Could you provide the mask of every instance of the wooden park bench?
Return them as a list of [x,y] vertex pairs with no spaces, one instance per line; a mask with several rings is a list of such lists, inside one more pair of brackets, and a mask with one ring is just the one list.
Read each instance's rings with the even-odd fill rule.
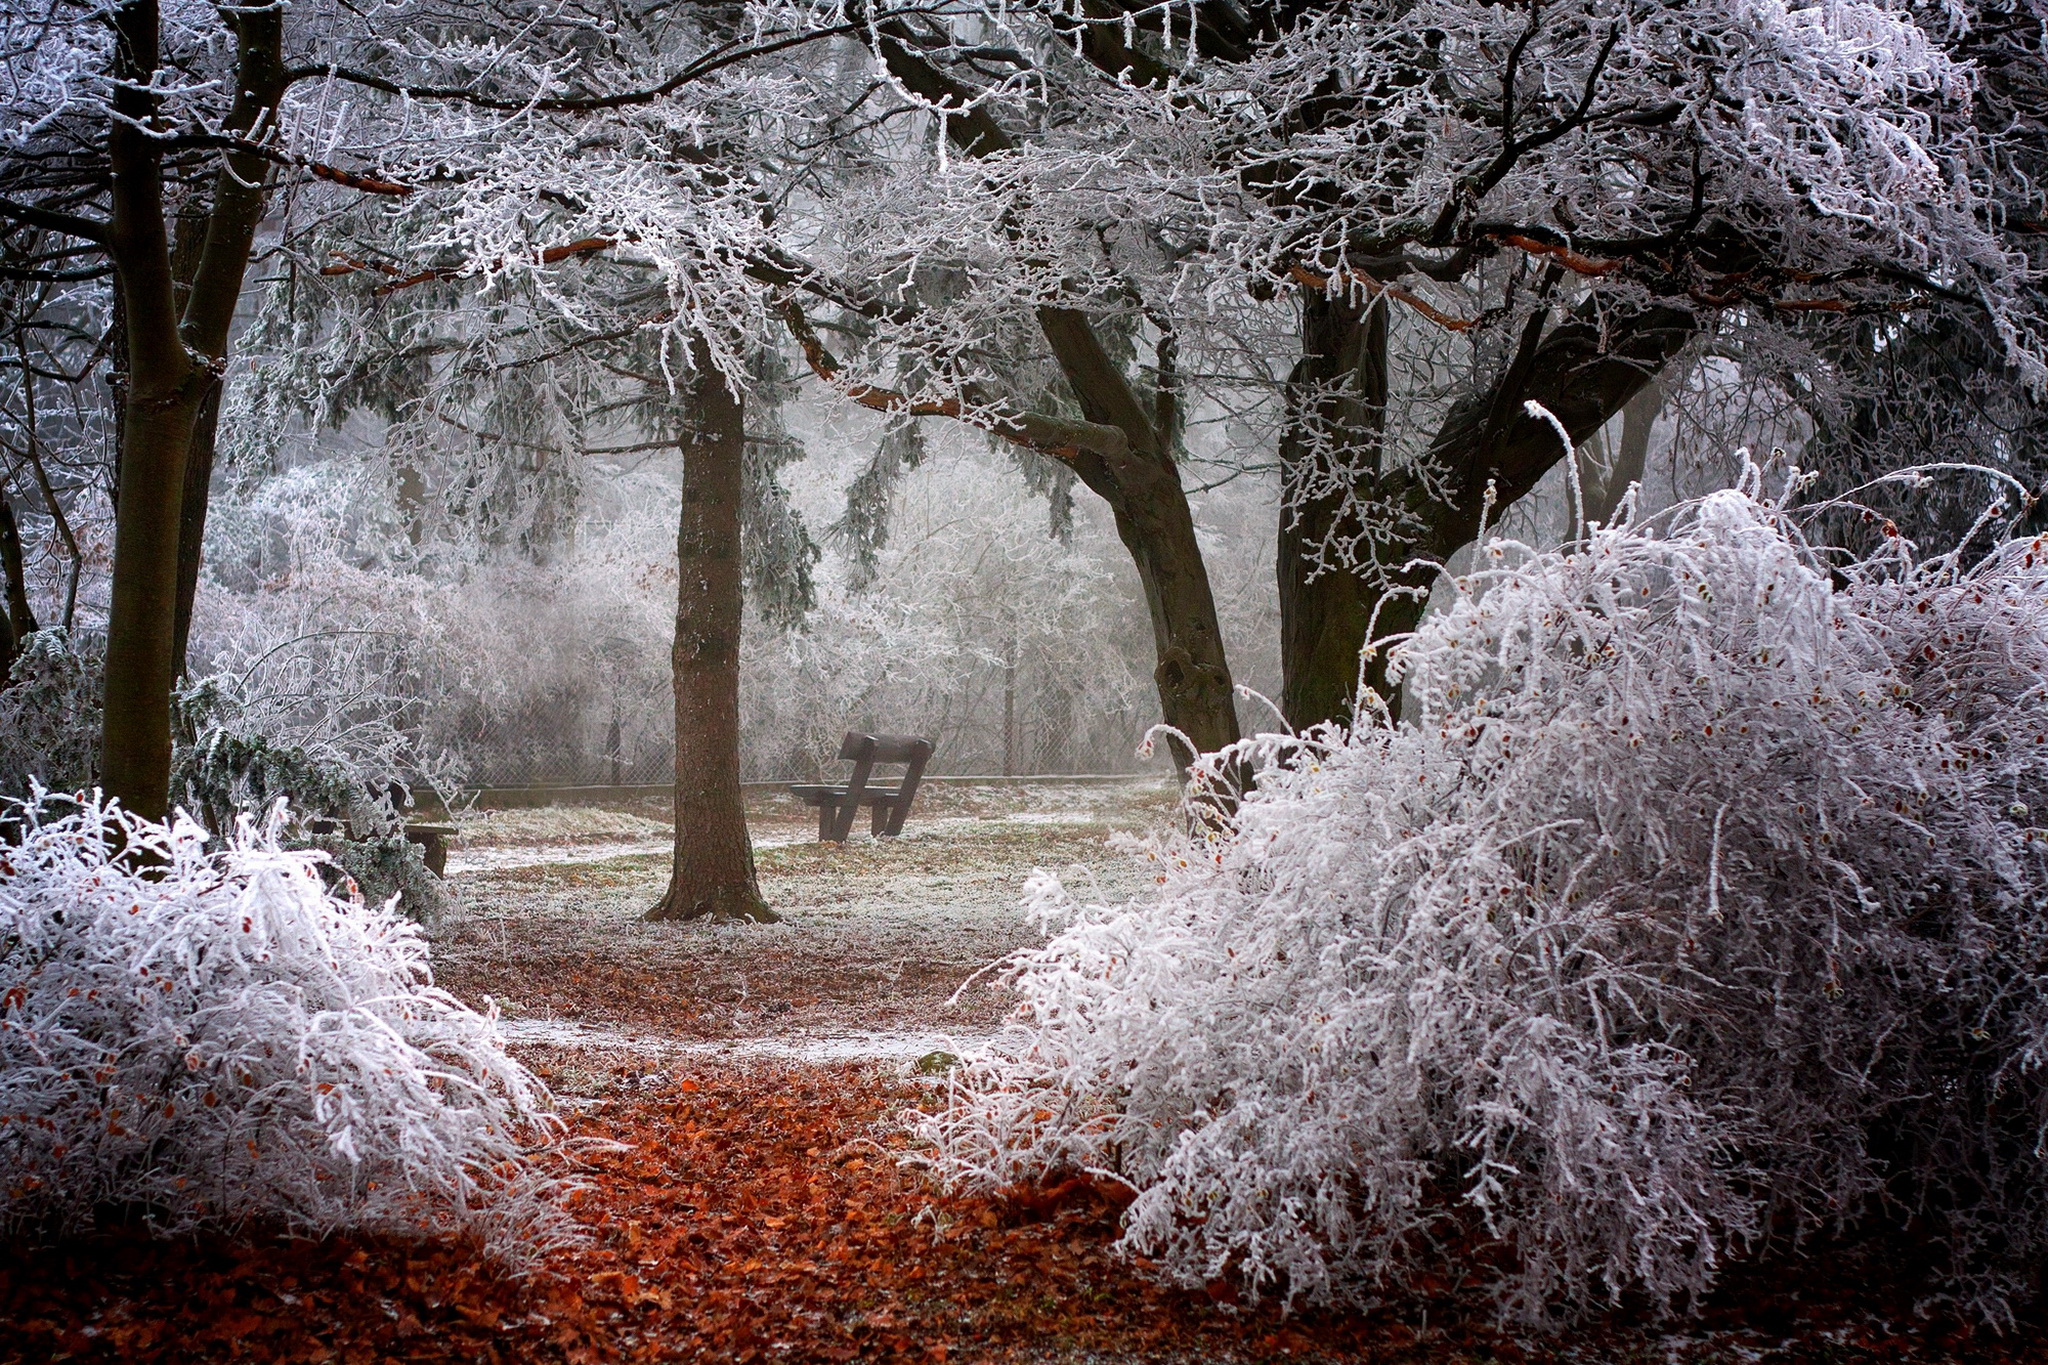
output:
[[[931,740],[904,736],[879,736],[848,732],[842,742],[839,758],[854,763],[852,775],[846,785],[796,784],[790,791],[806,804],[819,808],[819,841],[845,842],[859,806],[871,807],[872,832],[876,837],[899,836],[934,746]],[[903,775],[895,786],[869,786],[869,781],[876,764],[905,764]]]
[[[405,839],[422,847],[422,862],[435,876],[445,876],[449,844],[459,837],[459,828],[454,824],[406,822],[403,827]],[[343,822],[327,817],[311,817],[303,821],[303,828],[309,835],[348,834]]]

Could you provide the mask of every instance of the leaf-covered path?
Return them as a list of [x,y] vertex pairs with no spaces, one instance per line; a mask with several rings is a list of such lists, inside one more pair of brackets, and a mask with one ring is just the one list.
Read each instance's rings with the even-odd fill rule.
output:
[[1079,1181],[992,1199],[946,1198],[908,1166],[897,1114],[939,1102],[944,1083],[904,1060],[926,1038],[973,1036],[998,1022],[1001,996],[955,990],[970,974],[1034,934],[1016,913],[1016,892],[1032,867],[1088,866],[1112,892],[1135,889],[1137,875],[1103,844],[1110,828],[1140,829],[1166,813],[1155,795],[1077,812],[1092,796],[1054,793],[977,811],[941,806],[919,836],[896,845],[820,848],[795,839],[763,850],[763,878],[786,923],[742,928],[640,925],[635,916],[661,887],[663,860],[639,854],[574,862],[581,834],[632,837],[592,815],[526,819],[527,843],[477,838],[506,856],[460,877],[466,909],[441,930],[436,953],[443,979],[464,995],[502,1000],[523,1056],[558,1087],[576,1135],[600,1140],[574,1162],[588,1188],[572,1205],[587,1238],[519,1280],[485,1270],[470,1247],[379,1242],[165,1244],[119,1234],[54,1250],[0,1252],[0,1365],[46,1361],[699,1362],[1134,1361],[1651,1362],[2048,1361],[2034,1334],[1972,1340],[1910,1312],[1910,1290],[1887,1279],[1900,1262],[1808,1263],[1736,1275],[1702,1322],[1676,1331],[1617,1312],[1609,1323],[1557,1337],[1505,1334],[1447,1283],[1371,1314],[1281,1316],[1272,1306],[1241,1308],[1221,1281],[1207,1291],[1161,1288],[1115,1254],[1115,1191]]
[[647,1085],[628,1072],[615,1077],[617,1096],[584,1108],[577,1130],[624,1144],[588,1160],[591,1190],[575,1207],[590,1238],[522,1282],[482,1272],[467,1248],[382,1243],[187,1245],[114,1237],[53,1252],[0,1256],[0,1361],[309,1362],[898,1362],[1369,1361],[1403,1365],[1476,1365],[1480,1362],[1774,1362],[2037,1361],[2048,1357],[2031,1337],[1969,1341],[1913,1315],[1883,1289],[1840,1302],[1853,1277],[1835,1266],[1740,1277],[1700,1330],[1666,1336],[1622,1316],[1595,1331],[1517,1339],[1473,1318],[1450,1286],[1376,1315],[1281,1317],[1270,1308],[1243,1312],[1217,1296],[1158,1288],[1113,1256],[1115,1201],[1084,1183],[990,1200],[942,1199],[899,1163],[888,1119],[935,1088],[861,1066],[762,1065],[667,1076]]

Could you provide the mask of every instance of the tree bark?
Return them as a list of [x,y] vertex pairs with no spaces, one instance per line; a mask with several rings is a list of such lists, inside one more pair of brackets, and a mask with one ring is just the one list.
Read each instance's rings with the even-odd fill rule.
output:
[[[121,415],[117,510],[103,705],[102,782],[107,793],[138,814],[159,820],[167,814],[180,547],[188,457],[200,413],[225,364],[229,334],[265,196],[269,164],[251,153],[231,153],[216,180],[203,246],[183,308],[171,260],[160,149],[148,132],[158,113],[152,82],[158,66],[159,11],[155,0],[123,0],[115,12],[115,118],[109,132],[110,199],[109,254],[114,263],[127,342],[128,374]],[[231,135],[248,135],[277,103],[282,89],[282,6],[234,11],[238,45],[237,91],[224,129]]]
[[26,593],[24,556],[18,525],[4,486],[0,486],[0,587],[4,587],[4,611],[0,611],[0,689],[7,685],[8,675],[27,635],[38,628]]
[[1362,307],[1314,290],[1302,297],[1302,352],[1288,380],[1286,422],[1279,445],[1282,486],[1276,569],[1281,618],[1282,712],[1298,730],[1327,719],[1349,723],[1355,702],[1361,646],[1369,632],[1374,601],[1364,579],[1319,562],[1318,549],[1331,537],[1354,538],[1361,529],[1347,499],[1334,492],[1312,497],[1305,486],[1320,456],[1377,475],[1382,463],[1388,384],[1387,306],[1379,301]]
[[217,376],[208,385],[195,418],[186,460],[180,505],[176,590],[173,624],[172,675],[174,682],[189,676],[188,649],[195,608],[217,442],[219,410],[224,386]]
[[[180,515],[176,606],[174,610],[172,676],[175,682],[189,674],[187,655],[200,568],[223,385],[217,376],[209,384],[198,411],[187,456]],[[206,205],[195,196],[179,209],[172,245],[173,288],[181,317],[189,307],[193,288],[203,258],[211,215]]]
[[759,891],[741,790],[738,745],[739,649],[743,615],[741,532],[745,442],[744,405],[701,342],[693,343],[688,437],[684,445],[684,475],[678,533],[678,600],[672,665],[675,705],[675,841],[670,884],[647,920],[776,920]]
[[[1089,420],[1123,430],[1129,447],[1119,458],[1084,452],[1070,462],[1083,483],[1109,503],[1119,536],[1139,573],[1154,633],[1157,663],[1154,678],[1164,721],[1205,754],[1225,747],[1240,738],[1233,689],[1210,584],[1186,494],[1166,437],[1102,344],[1086,316],[1072,309],[1048,307],[1039,309],[1040,327]],[[1185,769],[1194,757],[1178,740],[1170,744],[1177,765]]]
[[[1288,720],[1297,728],[1349,717],[1349,701],[1360,679],[1398,716],[1399,690],[1387,678],[1387,650],[1366,647],[1416,628],[1425,612],[1429,589],[1449,557],[1476,538],[1490,485],[1498,510],[1528,493],[1567,452],[1549,425],[1528,415],[1523,404],[1535,400],[1556,415],[1570,434],[1574,450],[1633,399],[1692,336],[1697,324],[1691,312],[1665,304],[1600,319],[1582,307],[1548,330],[1543,313],[1530,318],[1512,359],[1493,381],[1452,405],[1432,442],[1428,459],[1445,473],[1432,487],[1406,469],[1383,469],[1377,458],[1378,428],[1356,420],[1325,433],[1332,412],[1312,402],[1290,407],[1290,421],[1316,426],[1284,437],[1286,449],[1311,450],[1316,442],[1364,438],[1374,443],[1346,465],[1360,472],[1359,502],[1377,504],[1404,534],[1381,548],[1383,576],[1354,578],[1354,602],[1329,608],[1325,597],[1283,592],[1283,658]],[[1341,330],[1326,335],[1312,296],[1304,305],[1304,359],[1334,368],[1347,352]],[[1283,533],[1281,582],[1301,579],[1299,535],[1290,565],[1288,541]],[[1291,611],[1312,610],[1309,621],[1289,620]],[[1342,598],[1335,588],[1324,588],[1327,598]],[[1360,356],[1372,348],[1350,343]]]

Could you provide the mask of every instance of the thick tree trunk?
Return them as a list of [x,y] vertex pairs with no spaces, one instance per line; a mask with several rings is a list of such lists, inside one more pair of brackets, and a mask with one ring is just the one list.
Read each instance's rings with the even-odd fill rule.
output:
[[26,593],[24,555],[18,526],[4,488],[0,486],[0,588],[4,588],[4,600],[0,603],[0,653],[0,689],[6,686],[8,674],[26,636],[38,628]]
[[104,694],[101,777],[106,792],[137,813],[156,820],[166,815],[171,744],[169,703],[179,510],[192,423],[208,376],[179,336],[166,229],[160,151],[148,134],[158,100],[148,90],[158,66],[158,11],[154,0],[126,0],[116,11],[116,118],[110,130],[111,206],[110,245],[123,303],[128,337],[129,374],[122,417],[118,496]]
[[[1236,742],[1240,737],[1231,678],[1215,610],[1214,600],[1185,493],[1171,460],[1162,460],[1155,468],[1122,469],[1108,498],[1120,538],[1139,573],[1153,627],[1156,659],[1154,682],[1165,724],[1186,737],[1198,751],[1208,754]],[[1176,741],[1171,745],[1177,765],[1185,768],[1195,757]]]
[[672,661],[675,704],[675,840],[670,887],[645,917],[651,920],[775,920],[759,891],[744,810],[738,752],[739,649],[743,610],[741,531],[745,443],[744,406],[699,341],[692,352],[690,434],[684,448],[684,476],[678,534],[678,603]]
[[[1281,616],[1282,712],[1298,730],[1326,720],[1350,721],[1359,682],[1360,648],[1372,624],[1373,596],[1361,577],[1321,562],[1318,551],[1331,540],[1355,540],[1361,530],[1347,500],[1313,475],[1335,467],[1376,476],[1381,464],[1388,389],[1387,316],[1383,302],[1361,307],[1313,290],[1302,297],[1302,353],[1288,381],[1286,423],[1279,446],[1282,487],[1276,567]],[[1383,619],[1395,605],[1380,604]]]
[[[101,773],[104,789],[132,811],[157,820],[167,814],[181,523],[184,518],[187,463],[196,423],[225,363],[229,333],[263,203],[267,163],[253,154],[233,153],[217,178],[203,244],[182,308],[171,257],[159,147],[146,131],[156,118],[159,14],[155,0],[124,0],[116,11],[115,118],[109,133],[111,183],[110,256],[115,266],[127,341],[128,376],[121,416],[117,511],[105,678]],[[276,105],[282,91],[282,6],[234,12],[238,43],[237,91],[225,131],[245,135]]]
[[201,383],[196,373],[183,388],[164,381],[171,377],[137,363],[125,425],[126,445],[121,458],[121,514],[117,517],[103,702],[102,785],[127,808],[152,820],[167,814],[171,744],[172,638],[177,579],[177,551],[184,463]]
[[[1101,344],[1086,316],[1074,310],[1048,307],[1038,310],[1041,328],[1088,420],[1123,430],[1129,447],[1118,459],[1087,453],[1071,462],[1082,481],[1110,505],[1118,533],[1139,573],[1154,633],[1157,662],[1154,677],[1165,723],[1187,737],[1200,752],[1213,752],[1239,739],[1232,683],[1210,585],[1186,494],[1164,433]],[[1184,769],[1193,757],[1178,741],[1172,745],[1176,762]]]
[[[1581,310],[1546,331],[1544,315],[1531,318],[1511,361],[1488,385],[1454,404],[1433,440],[1429,458],[1445,475],[1430,486],[1404,469],[1380,468],[1377,432],[1370,424],[1288,435],[1296,450],[1362,433],[1373,445],[1345,464],[1361,474],[1359,500],[1381,506],[1391,523],[1413,529],[1381,550],[1381,563],[1393,566],[1383,580],[1356,578],[1355,605],[1282,592],[1282,632],[1288,720],[1298,728],[1347,715],[1331,699],[1349,699],[1361,675],[1360,661],[1367,645],[1415,629],[1441,565],[1476,537],[1490,486],[1499,510],[1523,496],[1567,453],[1548,424],[1528,415],[1523,405],[1532,399],[1552,411],[1566,427],[1575,448],[1625,407],[1692,336],[1696,323],[1690,311],[1655,305],[1630,314],[1597,319]],[[1339,360],[1346,354],[1339,331],[1324,335],[1312,298],[1304,310],[1305,361],[1325,350]],[[1399,693],[1387,680],[1387,651],[1378,648],[1363,665],[1363,680],[1398,715]],[[1291,415],[1300,422],[1325,423],[1330,415],[1314,404],[1303,404]],[[1306,606],[1313,611],[1308,623],[1288,619]]]

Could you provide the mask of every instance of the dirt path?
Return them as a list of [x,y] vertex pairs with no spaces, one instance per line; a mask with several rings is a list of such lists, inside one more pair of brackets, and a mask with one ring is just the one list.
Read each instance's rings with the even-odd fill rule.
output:
[[1009,1003],[998,990],[961,986],[1002,956],[1039,939],[1019,908],[1024,880],[1038,867],[1093,878],[1105,896],[1127,896],[1139,889],[1143,874],[1108,842],[1112,833],[1150,831],[1171,817],[1172,791],[1160,783],[946,790],[900,840],[818,844],[798,812],[768,802],[752,817],[763,892],[784,920],[773,925],[648,924],[638,917],[661,894],[668,870],[666,827],[642,815],[560,810],[511,813],[475,822],[450,868],[462,905],[435,934],[436,979],[469,1001],[496,1000],[521,1055],[567,1096],[598,1094],[680,1057],[832,1061],[866,1057],[899,1061],[970,1046],[997,1026]]

